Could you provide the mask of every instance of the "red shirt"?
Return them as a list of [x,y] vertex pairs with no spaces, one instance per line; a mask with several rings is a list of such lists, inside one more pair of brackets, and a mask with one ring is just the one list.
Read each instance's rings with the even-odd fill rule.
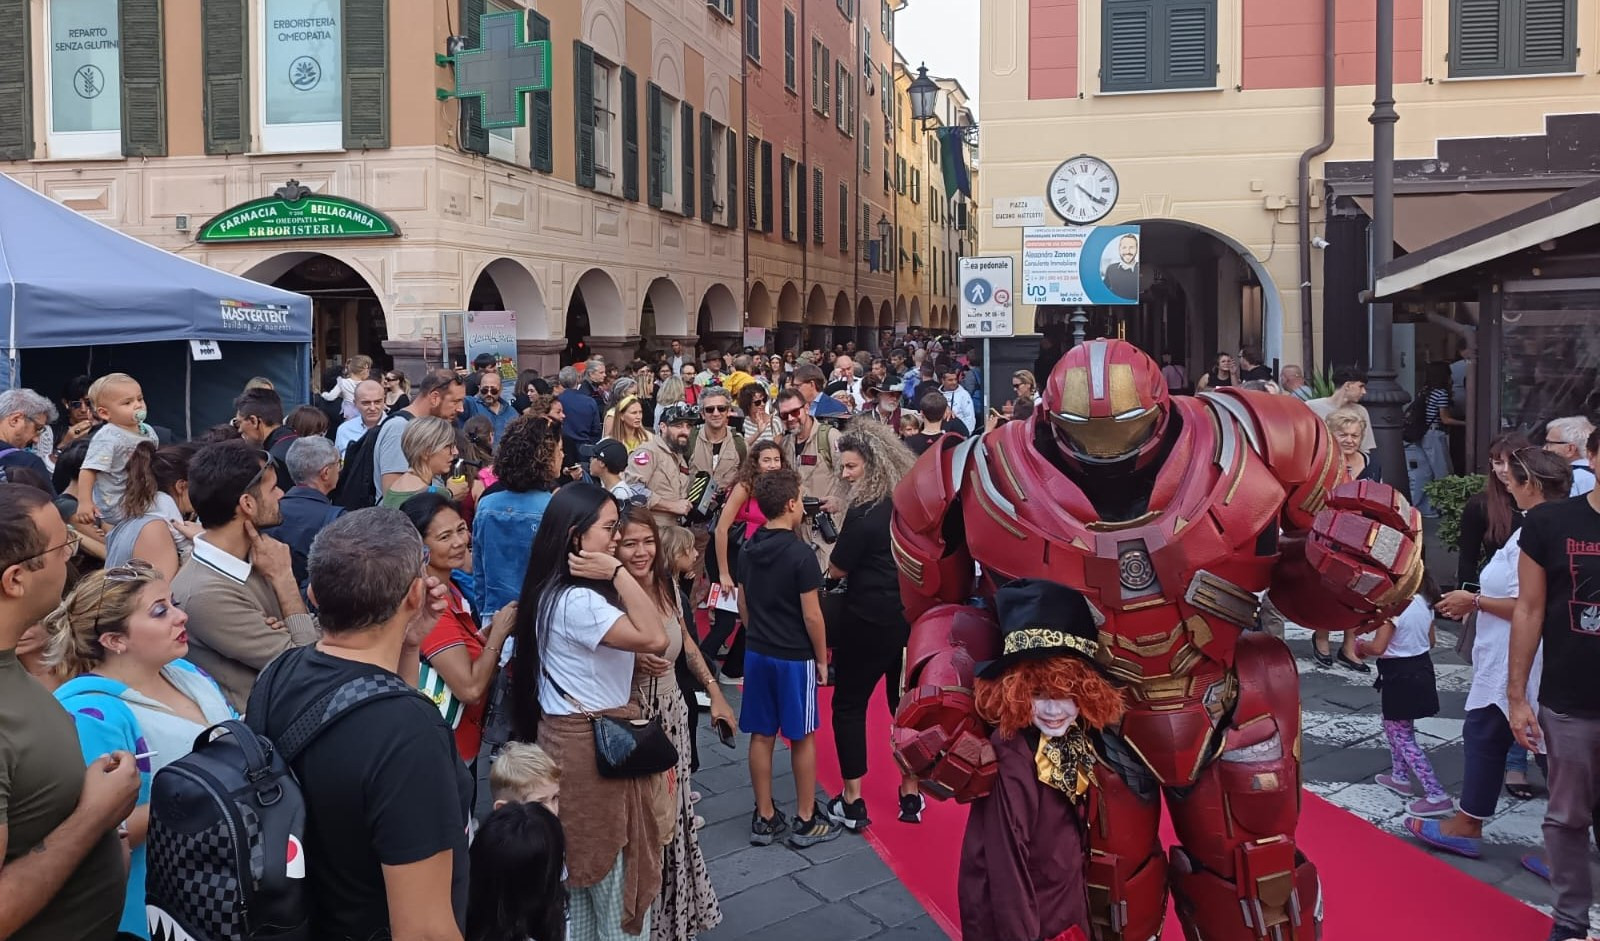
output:
[[[452,582],[445,612],[421,644],[420,653],[424,659],[431,659],[441,652],[457,646],[464,646],[471,662],[475,663],[485,650],[467,600]],[[465,707],[455,733],[457,748],[464,762],[476,760],[482,737],[482,725],[486,701],[481,699],[477,704]]]

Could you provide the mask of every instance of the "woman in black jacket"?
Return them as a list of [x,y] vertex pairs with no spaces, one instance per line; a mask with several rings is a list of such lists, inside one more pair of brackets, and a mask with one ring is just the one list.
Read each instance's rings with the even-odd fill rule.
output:
[[[839,440],[839,473],[851,486],[844,518],[827,573],[830,583],[843,582],[843,598],[830,609],[829,633],[836,673],[832,722],[843,781],[842,792],[827,803],[825,811],[838,825],[858,832],[870,824],[860,785],[867,771],[866,713],[870,697],[881,679],[891,714],[898,708],[900,673],[909,632],[900,595],[898,572],[889,546],[893,489],[914,464],[915,456],[898,438],[894,429],[879,422],[857,417]],[[901,776],[899,820],[918,824],[924,806],[915,776]]]

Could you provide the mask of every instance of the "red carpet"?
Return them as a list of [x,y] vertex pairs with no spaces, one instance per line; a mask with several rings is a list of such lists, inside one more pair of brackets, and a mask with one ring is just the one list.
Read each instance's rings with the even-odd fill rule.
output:
[[[1512,941],[1544,937],[1549,932],[1550,919],[1507,895],[1475,880],[1419,848],[1386,833],[1339,808],[1307,794],[1298,836],[1308,855],[1318,863],[1325,894],[1324,940],[1335,941],[1381,938],[1451,939],[1455,941]],[[889,713],[879,691],[869,712],[869,740],[874,743],[863,792],[876,820],[866,839],[951,938],[959,938],[956,872],[967,809],[952,803],[929,801],[922,825],[900,824],[896,819],[898,773],[888,753]],[[821,729],[818,736],[819,783],[835,794],[841,783],[831,728],[831,688],[821,693]],[[1175,941],[1183,937],[1176,921],[1170,914],[1163,938]]]

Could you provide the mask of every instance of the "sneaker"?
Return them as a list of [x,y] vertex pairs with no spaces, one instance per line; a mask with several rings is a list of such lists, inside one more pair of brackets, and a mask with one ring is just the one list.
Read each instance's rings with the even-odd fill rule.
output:
[[1564,925],[1558,922],[1553,925],[1547,941],[1582,941],[1588,937],[1588,929]]
[[1403,797],[1410,798],[1414,796],[1411,780],[1386,773],[1380,773],[1375,776],[1376,783]]
[[788,825],[782,811],[775,806],[775,812],[771,818],[762,818],[758,808],[753,811],[752,818],[750,841],[751,845],[764,846],[770,845],[788,830]]
[[1412,801],[1407,805],[1407,813],[1414,817],[1424,818],[1448,816],[1454,814],[1454,802],[1447,795],[1436,799],[1430,799],[1422,797]]
[[833,798],[826,804],[823,811],[836,824],[853,832],[860,832],[866,829],[870,824],[864,799],[860,798],[852,802],[845,802],[842,795]]
[[743,676],[735,677],[731,677],[718,670],[718,682],[723,685],[728,685],[738,687],[744,686],[744,680]]
[[796,817],[793,824],[793,829],[788,839],[789,845],[798,848],[806,848],[836,839],[842,834],[843,830],[826,819],[825,813],[819,812],[821,807],[814,807],[813,817],[807,822]]
[[920,792],[916,793],[901,795],[899,799],[899,821],[906,823],[917,824],[921,822],[923,810],[925,809],[925,800]]

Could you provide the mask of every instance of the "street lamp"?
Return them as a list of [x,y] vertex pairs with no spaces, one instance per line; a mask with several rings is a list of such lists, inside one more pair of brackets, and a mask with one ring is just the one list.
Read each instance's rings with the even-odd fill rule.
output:
[[910,99],[913,118],[920,123],[934,118],[939,87],[935,81],[929,77],[926,66],[923,64],[919,66],[917,78],[911,83],[908,92]]
[[889,264],[888,254],[889,248],[889,240],[893,230],[893,225],[885,214],[881,214],[876,226],[879,237],[880,255],[880,270],[895,270],[893,266]]

